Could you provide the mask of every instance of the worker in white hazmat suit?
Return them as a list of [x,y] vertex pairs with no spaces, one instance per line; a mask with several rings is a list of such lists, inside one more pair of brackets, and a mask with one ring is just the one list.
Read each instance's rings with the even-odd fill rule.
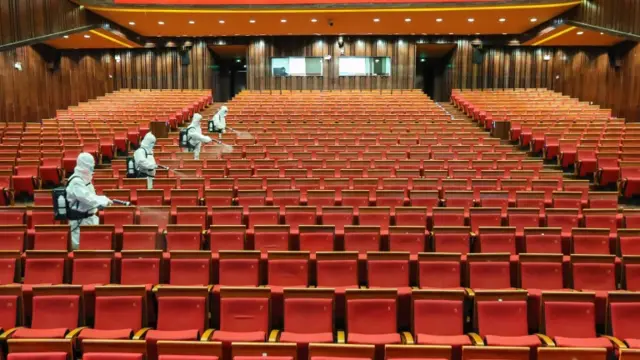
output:
[[149,132],[145,136],[141,142],[140,147],[134,152],[134,156],[135,164],[138,175],[139,178],[155,177],[156,170],[158,167],[156,163],[155,159],[153,155],[153,150],[156,143],[156,139],[154,135]]
[[221,106],[218,112],[214,115],[213,120],[214,129],[213,130],[214,132],[219,133],[219,137],[221,137],[224,132],[225,134],[226,130],[226,116],[228,112],[228,108],[225,106]]
[[202,143],[209,143],[213,140],[208,136],[202,134],[201,123],[202,117],[198,112],[193,116],[191,124],[187,127],[187,134],[189,141],[190,145],[194,147],[193,151],[195,160],[199,160],[199,155],[201,151]]
[[88,153],[82,153],[78,156],[75,169],[66,186],[67,201],[70,209],[69,219],[72,241],[72,246],[74,250],[79,249],[80,239],[80,225],[99,225],[99,219],[96,215],[99,208],[106,207],[113,203],[110,199],[105,196],[97,195],[94,187],[92,181],[95,165],[94,157]]

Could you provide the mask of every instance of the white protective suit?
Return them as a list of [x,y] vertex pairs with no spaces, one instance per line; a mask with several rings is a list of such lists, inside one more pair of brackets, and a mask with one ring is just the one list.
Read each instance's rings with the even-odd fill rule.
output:
[[153,149],[156,143],[156,139],[154,135],[149,132],[145,136],[141,142],[140,148],[134,152],[134,157],[136,169],[139,172],[141,177],[145,177],[149,176],[154,177],[156,172],[157,166],[155,159],[153,155]]
[[221,133],[225,133],[226,131],[226,121],[225,119],[228,112],[228,108],[225,106],[221,106],[221,107],[218,112],[214,115],[213,119],[214,131]]
[[73,250],[78,250],[80,242],[80,225],[99,225],[99,218],[95,215],[100,207],[105,207],[112,204],[111,200],[105,196],[98,196],[92,183],[91,183],[95,165],[94,157],[88,153],[82,153],[78,156],[76,166],[68,184],[66,188],[67,200],[69,207],[78,211],[92,214],[89,217],[81,220],[69,220],[71,232]]
[[194,147],[194,159],[199,161],[199,155],[201,151],[202,143],[209,143],[213,140],[208,136],[202,134],[201,124],[202,117],[199,113],[195,113],[193,117],[191,123],[187,129],[193,129],[188,131],[187,135],[189,139],[189,143]]

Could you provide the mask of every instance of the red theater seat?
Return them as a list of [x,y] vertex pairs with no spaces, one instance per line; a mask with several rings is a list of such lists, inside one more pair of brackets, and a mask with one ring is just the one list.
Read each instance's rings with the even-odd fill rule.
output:
[[267,309],[269,309],[270,301],[270,292],[268,288],[226,288],[222,287],[220,291],[220,330],[215,331],[211,339],[214,341],[221,341],[224,343],[236,342],[240,341],[245,342],[262,342],[266,341],[269,335],[270,313]]

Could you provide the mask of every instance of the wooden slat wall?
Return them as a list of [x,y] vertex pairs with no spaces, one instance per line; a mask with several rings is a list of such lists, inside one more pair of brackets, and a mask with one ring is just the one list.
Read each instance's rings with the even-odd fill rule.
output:
[[582,4],[576,8],[574,15],[572,16],[572,20],[586,23],[591,25],[603,27],[633,34],[640,35],[640,1],[636,0],[583,0]]
[[[112,83],[109,78],[110,68],[112,64],[112,58],[105,53],[83,51],[63,52],[58,70],[52,71],[47,68],[47,62],[41,53],[32,47],[22,47],[10,51],[0,52],[0,90],[2,94],[0,98],[0,122],[37,122],[44,118],[54,117],[56,109],[61,109],[97,97],[113,90]],[[20,61],[24,71],[19,71],[14,68],[14,63]]]
[[93,14],[89,13],[68,0],[0,0],[0,44],[5,44],[72,29],[88,24],[93,19],[98,18]]
[[113,55],[119,55],[121,60],[115,64],[114,85],[116,89],[124,88],[143,89],[211,89],[212,75],[210,67],[213,63],[211,53],[204,41],[196,41],[189,51],[190,65],[183,66],[181,62],[181,55],[179,49],[175,48],[149,49],[114,50]]
[[[280,37],[256,39],[249,42],[248,89],[255,90],[353,90],[414,88],[415,76],[416,47],[414,42],[410,42],[397,37],[389,37],[376,39],[371,37],[357,37],[353,36],[344,38],[344,56],[391,56],[392,76],[379,77],[361,76],[339,77],[338,60],[340,53],[337,37],[330,36],[315,37]],[[312,77],[272,77],[271,72],[271,57],[306,56],[314,56],[323,57],[331,54],[331,60],[324,61],[323,70],[324,76]]]
[[[519,47],[484,48],[483,64],[473,64],[472,47],[469,41],[460,39],[443,77],[444,85],[437,87],[442,90],[433,98],[441,100],[447,99],[452,88],[472,89],[495,88],[523,88],[542,87],[552,89],[585,101],[591,101],[604,107],[613,109],[617,116],[624,117],[631,121],[640,121],[640,44],[636,46],[623,56],[622,65],[618,70],[610,65],[608,49],[596,48],[591,49],[569,48],[541,48]],[[545,62],[544,55],[550,55],[551,60]]]

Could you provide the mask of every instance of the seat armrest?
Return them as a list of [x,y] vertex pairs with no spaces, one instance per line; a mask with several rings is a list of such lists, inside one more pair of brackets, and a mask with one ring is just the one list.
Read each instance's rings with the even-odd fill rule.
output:
[[213,335],[213,334],[215,331],[215,329],[209,329],[205,330],[200,339],[200,341],[205,341],[203,342],[209,341],[209,340]]
[[146,334],[149,330],[153,330],[150,328],[142,328],[135,333],[133,337],[133,340],[141,340],[145,338]]
[[540,340],[542,344],[543,345],[547,347],[555,347],[555,343],[554,342],[549,336],[542,334],[536,333],[538,334],[535,334]]
[[279,342],[280,336],[281,335],[280,330],[274,329],[269,334],[268,342],[271,343]]
[[401,332],[400,335],[401,335],[402,343],[408,345],[414,345],[415,343],[414,339],[411,333],[409,332]]
[[75,339],[78,335],[79,337],[80,332],[85,329],[89,327],[85,326],[82,326],[84,327],[79,327],[74,329],[70,331],[66,334],[65,339]]
[[15,327],[6,331],[0,335],[0,341],[5,341],[13,335],[18,329],[23,328],[21,327]]
[[476,296],[475,295],[475,291],[474,293],[473,289],[469,288],[465,288],[465,292],[467,296],[472,297]]
[[337,343],[340,344],[345,344],[346,342],[346,336],[344,330],[338,330],[336,335],[337,339]]
[[613,336],[606,335],[602,335],[600,336],[609,339],[614,345],[617,348],[624,349],[629,347],[621,340]]
[[484,346],[485,344],[481,336],[476,333],[470,332],[472,333],[468,333],[468,335],[470,338],[474,346]]

